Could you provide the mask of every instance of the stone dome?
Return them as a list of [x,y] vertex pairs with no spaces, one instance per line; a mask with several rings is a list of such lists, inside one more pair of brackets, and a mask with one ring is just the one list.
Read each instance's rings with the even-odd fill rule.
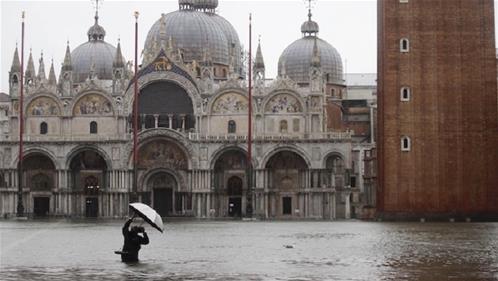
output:
[[73,75],[73,83],[79,83],[84,82],[89,76],[92,69],[97,77],[102,80],[112,80],[113,63],[117,49],[112,45],[104,41],[105,35],[105,29],[98,24],[98,14],[95,17],[95,24],[89,30],[87,34],[89,39],[89,41],[80,45],[71,52],[71,60]]
[[206,51],[214,64],[228,65],[230,60],[229,41],[223,29],[217,21],[207,14],[200,11],[185,9],[181,9],[178,11],[172,12],[162,16],[151,28],[148,33],[145,43],[145,47],[144,54],[157,53],[156,46],[162,42],[168,42],[171,37],[174,47],[182,50],[184,62],[191,62],[195,59],[197,62],[204,61]]
[[210,18],[216,23],[217,23],[223,32],[227,39],[229,44],[229,55],[233,55],[235,72],[241,74],[245,71],[242,68],[242,49],[239,37],[237,32],[230,22],[223,17],[214,13],[209,13]]
[[311,12],[308,19],[301,27],[303,38],[297,40],[291,44],[284,50],[279,59],[278,70],[279,75],[286,75],[291,79],[298,83],[309,83],[310,68],[313,62],[313,48],[316,40],[322,71],[325,77],[328,77],[329,83],[344,84],[342,60],[340,54],[334,47],[324,40],[318,38],[319,27],[317,23],[311,20]]

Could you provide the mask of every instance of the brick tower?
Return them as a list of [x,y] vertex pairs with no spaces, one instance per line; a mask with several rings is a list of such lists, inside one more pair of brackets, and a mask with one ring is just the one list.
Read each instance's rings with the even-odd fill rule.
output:
[[465,218],[498,219],[498,158],[497,67],[495,48],[494,7],[493,0],[378,0],[378,76],[379,90],[378,139],[379,159],[378,216],[385,219],[436,218]]

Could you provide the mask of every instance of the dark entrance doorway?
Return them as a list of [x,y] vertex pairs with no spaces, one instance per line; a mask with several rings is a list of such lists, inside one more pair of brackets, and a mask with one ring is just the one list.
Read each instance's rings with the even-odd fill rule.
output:
[[34,197],[34,203],[33,212],[35,216],[39,217],[43,217],[48,216],[50,207],[50,198],[48,197]]
[[232,176],[228,181],[227,186],[228,204],[228,215],[231,217],[242,217],[242,196],[243,182],[241,178],[236,176]]
[[86,217],[90,218],[94,218],[98,217],[98,198],[92,197],[87,197],[86,200]]
[[163,217],[165,217],[171,214],[173,210],[173,203],[172,205],[173,197],[173,193],[172,189],[169,189],[158,188],[154,189],[154,207],[157,212]]
[[174,214],[174,199],[173,192],[178,189],[176,180],[173,175],[167,172],[160,172],[153,175],[148,181],[148,185],[152,191],[153,203],[152,207],[163,217],[169,216]]
[[292,198],[290,197],[283,197],[282,200],[283,211],[283,215],[292,215]]

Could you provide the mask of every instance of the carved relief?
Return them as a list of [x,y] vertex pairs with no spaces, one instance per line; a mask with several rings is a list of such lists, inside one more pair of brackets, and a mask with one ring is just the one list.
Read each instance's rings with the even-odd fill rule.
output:
[[248,102],[246,98],[242,95],[233,93],[228,93],[230,94],[225,94],[220,97],[214,102],[213,107],[213,113],[219,114],[234,113],[243,113],[247,112],[248,108]]
[[302,112],[302,108],[300,102],[294,97],[290,95],[284,94],[280,94],[271,98],[269,102],[266,105],[266,107],[265,112],[270,113],[291,113]]
[[53,99],[46,97],[40,97],[31,102],[27,110],[27,114],[33,116],[55,116],[60,114],[60,110],[58,106]]
[[172,69],[172,64],[170,60],[165,56],[160,56],[154,63],[154,67],[155,71],[168,71]]
[[176,144],[172,142],[164,140],[156,140],[146,144],[141,148],[139,152],[140,158],[139,165],[144,168],[155,166],[159,164],[164,167],[174,168],[180,170],[188,168],[188,163],[187,158],[185,154],[181,148]]
[[85,96],[79,100],[74,108],[74,115],[113,115],[112,105],[110,101],[99,95],[94,94],[90,94]]

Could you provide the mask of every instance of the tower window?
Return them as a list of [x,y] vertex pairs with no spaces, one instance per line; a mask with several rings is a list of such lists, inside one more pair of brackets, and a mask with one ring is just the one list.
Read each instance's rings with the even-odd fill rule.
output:
[[400,3],[407,3],[410,1],[408,0],[399,0]]
[[98,132],[98,126],[97,122],[93,121],[90,124],[90,134],[97,134]]
[[404,38],[400,40],[400,52],[405,53],[409,52],[410,48],[410,43],[408,39],[406,38]]
[[411,139],[409,137],[405,136],[401,138],[401,151],[407,152],[411,151]]
[[234,120],[230,120],[228,123],[228,133],[231,134],[235,134],[236,132],[236,122]]
[[15,85],[18,84],[18,79],[17,75],[13,75],[12,80],[14,85],[15,83]]
[[410,101],[411,97],[411,89],[408,87],[403,87],[401,88],[400,97],[401,101]]
[[42,135],[46,135],[48,132],[48,126],[46,122],[42,122],[40,125],[40,134]]

